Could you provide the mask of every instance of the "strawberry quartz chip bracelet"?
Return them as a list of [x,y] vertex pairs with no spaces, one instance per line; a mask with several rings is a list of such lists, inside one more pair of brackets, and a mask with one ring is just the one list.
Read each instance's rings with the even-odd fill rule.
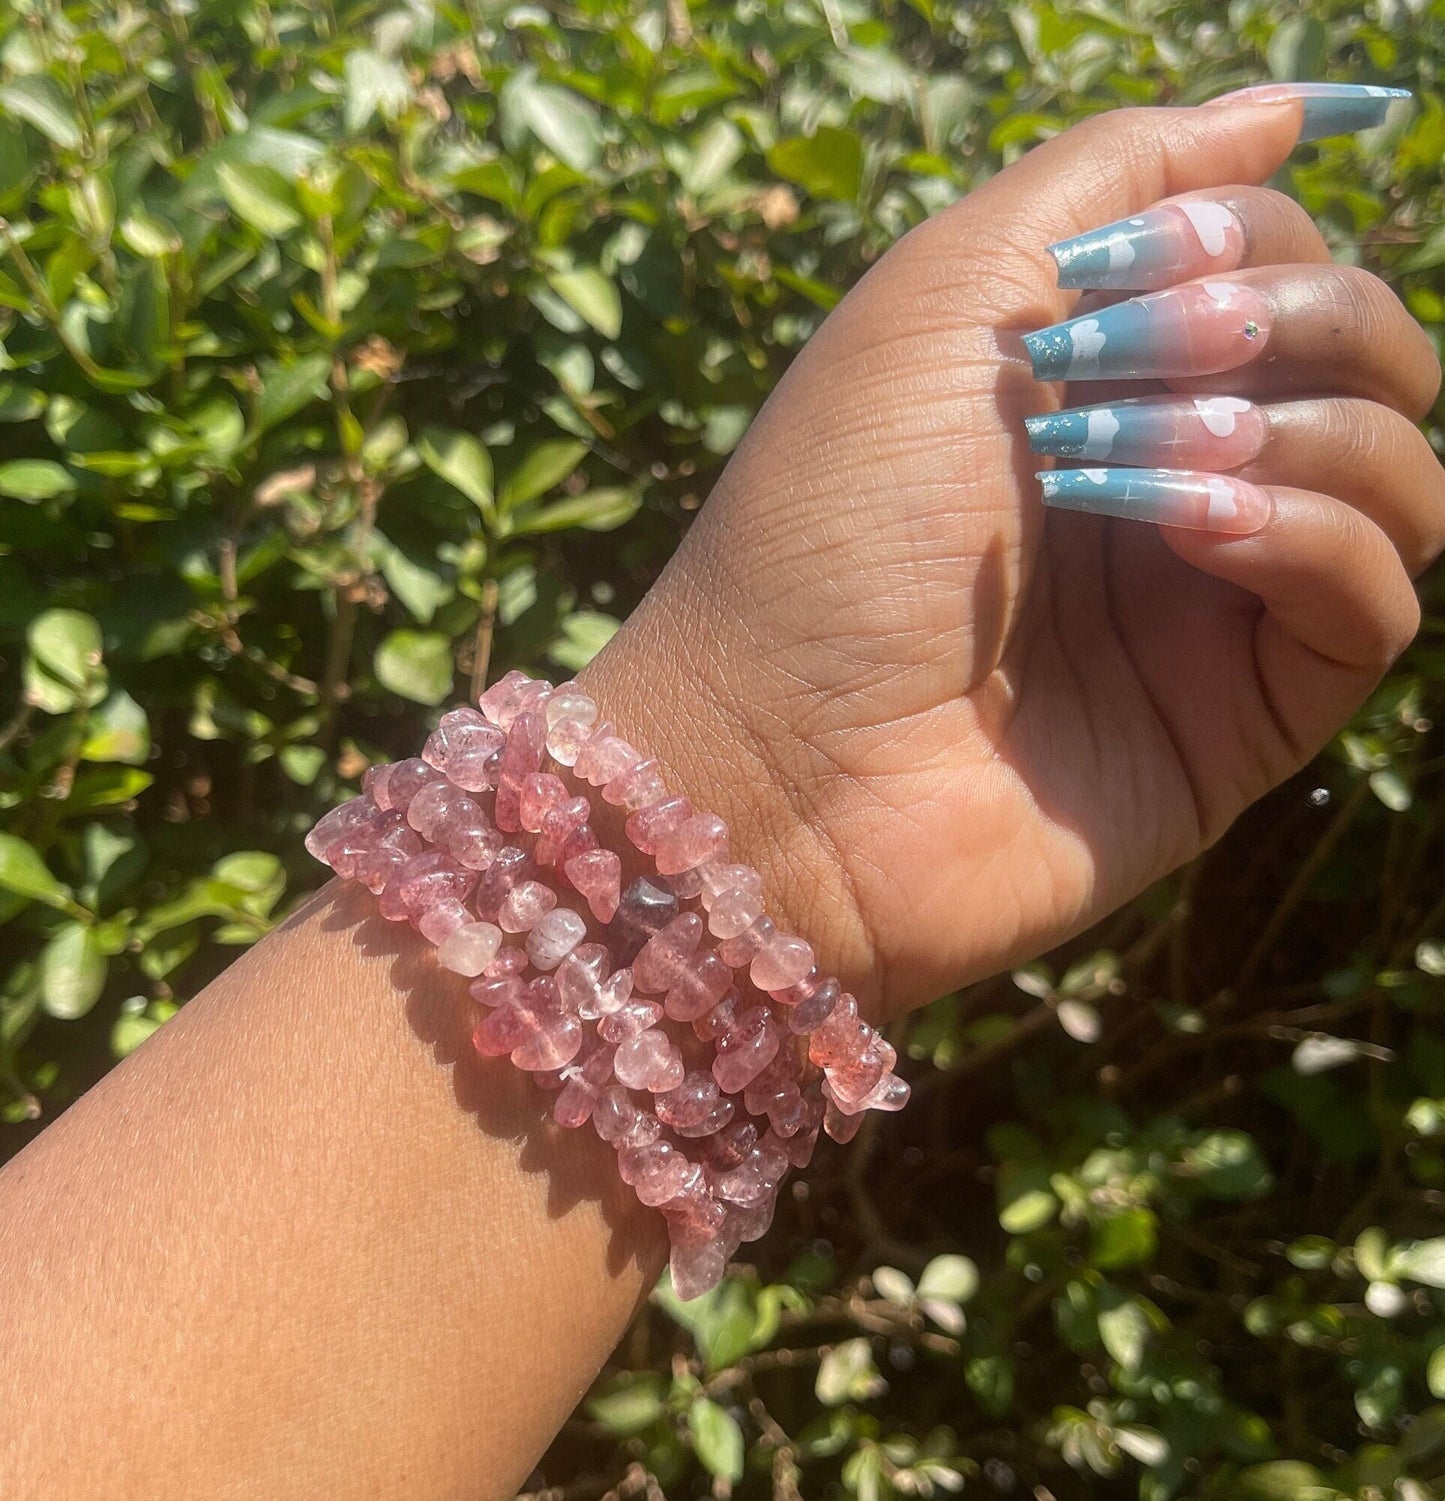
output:
[[[307,849],[343,879],[360,883],[376,896],[382,917],[408,922],[431,943],[439,966],[470,981],[474,1046],[483,1058],[508,1058],[554,1096],[552,1115],[561,1128],[591,1127],[616,1149],[619,1173],[644,1205],[658,1208],[668,1222],[673,1288],[688,1299],[717,1284],[737,1246],[766,1232],[786,1173],[807,1165],[821,1129],[837,1141],[851,1140],[866,1110],[897,1111],[910,1096],[892,1047],[859,1016],[856,999],[817,969],[810,944],[780,930],[766,912],[758,871],[729,859],[727,825],[667,788],[657,764],[618,735],[584,692],[511,672],[482,695],[477,708],[459,707],[444,714],[419,757],[369,769],[360,796],[326,814],[307,837]],[[623,848],[607,848],[594,827],[594,793],[625,817]]]

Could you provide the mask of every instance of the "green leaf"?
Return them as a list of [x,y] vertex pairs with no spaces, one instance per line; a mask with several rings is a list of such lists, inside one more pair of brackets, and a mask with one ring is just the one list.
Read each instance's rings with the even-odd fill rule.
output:
[[137,768],[118,764],[83,768],[77,775],[64,805],[66,816],[77,816],[93,809],[128,802],[153,783],[152,775]]
[[145,711],[124,689],[116,688],[95,710],[87,723],[87,735],[81,750],[82,759],[94,762],[120,762],[140,765],[148,758],[151,742],[149,725]]
[[1409,784],[1392,767],[1371,772],[1368,778],[1370,789],[1384,806],[1392,812],[1405,812],[1412,806],[1413,797]]
[[700,195],[717,185],[741,158],[746,146],[743,135],[731,121],[715,116],[698,135],[694,143],[692,157],[682,176],[683,187],[691,194]]
[[601,150],[601,125],[597,111],[592,105],[567,89],[539,81],[532,69],[522,69],[503,86],[499,102],[505,129],[528,131],[561,161],[578,172],[587,172],[596,164]]
[[42,1005],[49,1014],[63,1020],[74,1020],[85,1015],[94,1005],[103,990],[109,964],[99,945],[94,928],[86,923],[74,922],[63,926],[49,941],[41,954],[40,971]]
[[46,396],[40,391],[8,381],[0,381],[0,422],[23,422],[32,420],[45,411],[47,404]]
[[216,861],[212,868],[212,874],[218,880],[249,894],[263,894],[284,884],[284,870],[278,857],[269,851],[248,850],[234,852]]
[[438,574],[415,560],[377,532],[373,538],[373,547],[378,565],[393,593],[415,620],[422,624],[429,624],[437,611],[455,592],[452,585]]
[[657,1372],[624,1373],[590,1396],[586,1403],[586,1413],[616,1438],[632,1437],[651,1427],[665,1412],[665,1381]]
[[426,704],[439,704],[450,694],[453,682],[454,666],[450,639],[441,633],[401,629],[391,632],[382,642],[375,653],[374,668],[378,681],[390,691],[413,701]]
[[1272,1177],[1253,1138],[1241,1131],[1221,1129],[1205,1134],[1183,1154],[1182,1166],[1208,1194],[1225,1199],[1253,1198],[1267,1192],[1272,1182]]
[[290,186],[279,172],[267,166],[235,161],[221,163],[216,170],[217,183],[224,198],[238,217],[266,237],[279,238],[303,223]]
[[999,1225],[1012,1235],[1024,1235],[1040,1229],[1052,1220],[1058,1208],[1058,1201],[1050,1186],[1051,1175],[1045,1164],[1029,1161],[1004,1162],[998,1173],[997,1185]]
[[74,492],[77,487],[77,479],[66,467],[54,461],[42,459],[19,459],[0,463],[0,495],[32,503]]
[[1137,1300],[1118,1289],[1105,1285],[1099,1292],[1098,1327],[1101,1341],[1106,1351],[1124,1370],[1132,1373],[1138,1369],[1142,1361],[1151,1327],[1148,1314]]
[[1144,1264],[1152,1260],[1157,1248],[1156,1216],[1148,1208],[1138,1206],[1123,1209],[1094,1225],[1090,1261],[1095,1267],[1106,1270]]
[[610,615],[595,611],[576,611],[562,622],[563,640],[553,645],[549,653],[553,660],[572,671],[579,671],[598,654],[620,627],[620,622]]
[[499,507],[503,514],[544,494],[573,473],[587,451],[586,443],[573,440],[553,440],[538,445],[529,450],[515,470],[504,481],[498,494]]
[[327,759],[325,750],[321,746],[294,744],[282,747],[278,755],[282,769],[291,780],[301,786],[313,785]]
[[1398,1251],[1391,1261],[1391,1270],[1397,1275],[1431,1287],[1445,1289],[1445,1236],[1416,1242]]
[[473,502],[488,519],[493,515],[494,487],[493,467],[487,449],[476,437],[453,430],[430,427],[422,432],[416,444],[418,454],[430,470]]
[[1441,1344],[1432,1351],[1427,1362],[1427,1382],[1428,1388],[1433,1396],[1440,1399],[1445,1399],[1445,1344]]
[[221,192],[217,174],[223,164],[247,163],[271,168],[289,182],[294,181],[314,165],[325,149],[316,139],[296,132],[254,125],[223,139],[200,158],[182,190],[182,197],[189,204],[203,203]]
[[734,1418],[723,1408],[708,1398],[701,1396],[695,1398],[689,1410],[689,1425],[694,1449],[700,1461],[710,1474],[720,1479],[736,1482],[742,1479],[745,1448],[742,1431]]
[[757,1325],[757,1306],[751,1287],[739,1278],[728,1278],[719,1284],[694,1329],[695,1338],[708,1372],[726,1369],[751,1350]]
[[72,104],[53,80],[43,75],[34,74],[18,78],[0,88],[0,108],[13,117],[31,125],[62,149],[76,151],[84,142],[81,124]]
[[862,1336],[839,1343],[825,1350],[821,1358],[815,1384],[815,1396],[826,1406],[836,1406],[847,1401],[861,1401],[886,1390],[886,1383],[877,1371],[869,1341]]
[[603,487],[558,500],[545,505],[519,510],[510,518],[509,531],[518,534],[550,533],[575,527],[594,532],[610,531],[630,521],[641,507],[641,496],[635,491],[621,487]]
[[1325,1477],[1317,1468],[1302,1461],[1280,1460],[1248,1467],[1239,1474],[1236,1491],[1239,1501],[1321,1501],[1335,1494],[1325,1483]]
[[134,208],[119,225],[119,235],[123,244],[136,255],[148,259],[161,259],[182,250],[181,238],[173,226],[141,208]]
[[327,390],[332,364],[331,355],[314,350],[288,363],[270,362],[261,369],[261,387],[253,421],[256,432],[267,431],[321,398]]
[[925,1268],[918,1282],[917,1293],[918,1298],[941,1298],[960,1304],[968,1302],[975,1294],[979,1285],[979,1275],[977,1265],[965,1255],[946,1254],[933,1258]]
[[800,186],[816,198],[852,202],[858,197],[862,182],[863,154],[860,140],[854,132],[831,126],[821,126],[814,135],[788,138],[777,143],[766,154],[767,163],[774,173]]
[[59,714],[98,703],[105,695],[107,677],[102,661],[102,639],[99,624],[89,615],[69,609],[50,609],[35,617],[27,631],[28,650],[24,666],[25,698],[48,714]]
[[553,290],[589,324],[607,339],[616,338],[622,327],[622,311],[620,295],[614,282],[596,267],[582,267],[570,270],[547,273],[547,279]]
[[377,113],[389,120],[406,108],[412,97],[412,86],[405,70],[397,61],[366,49],[349,52],[342,67],[345,87],[343,121],[346,132],[353,135],[361,131]]
[[1014,1395],[1014,1368],[1006,1356],[994,1354],[976,1357],[967,1361],[964,1374],[967,1386],[987,1412],[996,1417],[1004,1415],[1012,1406]]
[[0,888],[25,898],[58,907],[66,905],[70,898],[70,889],[53,876],[38,853],[29,843],[12,834],[0,833]]
[[1319,19],[1305,15],[1291,15],[1276,27],[1266,49],[1266,59],[1272,78],[1281,81],[1308,81],[1323,78],[1329,59],[1329,43],[1325,26]]
[[162,1023],[142,1014],[123,1013],[116,1020],[111,1029],[111,1048],[117,1059],[123,1059],[141,1045]]
[[912,1304],[916,1290],[912,1279],[896,1268],[887,1265],[875,1268],[870,1277],[876,1292],[885,1299],[901,1307],[908,1307]]

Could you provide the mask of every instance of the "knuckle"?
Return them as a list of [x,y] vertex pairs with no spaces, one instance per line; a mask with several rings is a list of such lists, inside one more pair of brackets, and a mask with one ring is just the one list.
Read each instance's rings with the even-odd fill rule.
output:
[[1325,414],[1326,427],[1331,439],[1331,468],[1340,474],[1366,469],[1381,463],[1392,463],[1398,451],[1398,432],[1390,419],[1398,414],[1372,403],[1350,398],[1334,398],[1328,402]]
[[1352,267],[1335,267],[1329,278],[1330,313],[1334,321],[1331,332],[1345,340],[1352,350],[1369,350],[1387,342],[1392,338],[1391,324],[1404,314],[1403,308],[1389,288],[1374,274]]
[[1297,201],[1276,189],[1262,188],[1258,190],[1262,214],[1272,221],[1273,237],[1283,244],[1317,247],[1322,255],[1327,258],[1328,250],[1315,222],[1308,212]]
[[1380,526],[1348,505],[1335,507],[1336,524],[1340,531],[1340,557],[1356,560],[1362,564],[1356,576],[1376,580],[1361,601],[1358,653],[1360,666],[1382,673],[1411,643],[1419,628],[1421,617],[1420,604],[1403,563],[1392,542]]

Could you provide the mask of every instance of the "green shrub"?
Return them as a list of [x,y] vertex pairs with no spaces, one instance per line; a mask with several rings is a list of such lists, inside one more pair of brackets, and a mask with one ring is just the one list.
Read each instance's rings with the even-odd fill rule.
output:
[[[318,881],[300,832],[375,760],[414,748],[434,706],[514,662],[573,669],[599,648],[653,575],[784,364],[850,282],[899,234],[1070,118],[1119,101],[1192,100],[1259,77],[1362,76],[1416,87],[1422,103],[1409,127],[1302,151],[1284,177],[1346,257],[1388,272],[1439,340],[1445,15],[1425,0],[1284,4],[862,4],[347,3],[285,8],[255,0],[97,5],[11,0],[0,15],[0,1078],[12,1150]],[[1420,643],[1370,709],[1315,770],[1249,816],[1224,845],[1049,963],[945,999],[900,1031],[919,1089],[911,1111],[821,1160],[746,1274],[685,1309],[661,1293],[538,1475],[575,1495],[720,1494],[878,1498],[975,1488],[1017,1495],[1426,1499],[1445,1472],[1445,1131],[1445,902],[1441,896],[1445,617],[1437,580]]]

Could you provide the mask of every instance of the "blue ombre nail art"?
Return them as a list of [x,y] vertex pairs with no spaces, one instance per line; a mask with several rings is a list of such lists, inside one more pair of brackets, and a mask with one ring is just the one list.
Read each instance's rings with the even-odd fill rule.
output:
[[1208,107],[1231,103],[1268,103],[1297,98],[1303,102],[1303,124],[1297,141],[1304,143],[1379,126],[1384,123],[1392,103],[1414,97],[1409,89],[1372,85],[1312,82],[1292,82],[1260,85],[1234,91],[1207,102]]
[[1165,469],[1123,468],[1085,468],[1040,472],[1039,479],[1045,506],[1090,514],[1230,534],[1245,534],[1259,530],[1268,520],[1272,510],[1271,496],[1261,488],[1232,476]]
[[1166,466],[1170,468],[1217,472],[1237,468],[1259,455],[1270,432],[1265,411],[1245,399],[1229,396],[1198,397],[1157,395],[1025,417],[1032,453],[1072,460],[1108,461],[1112,465]]
[[1121,425],[1117,406],[1102,405],[1026,416],[1024,422],[1032,452],[1037,455],[1074,459],[1105,459],[1111,457]]
[[1202,198],[1177,201],[1053,244],[1047,248],[1057,264],[1057,285],[1067,289],[1154,290],[1197,276],[1236,269],[1244,260],[1244,229],[1237,217],[1227,205]]
[[1190,283],[1127,301],[1022,336],[1037,380],[1091,380],[1105,378],[1160,378],[1211,374],[1243,365],[1256,355],[1268,339],[1272,315],[1266,299],[1246,282],[1207,281]]

